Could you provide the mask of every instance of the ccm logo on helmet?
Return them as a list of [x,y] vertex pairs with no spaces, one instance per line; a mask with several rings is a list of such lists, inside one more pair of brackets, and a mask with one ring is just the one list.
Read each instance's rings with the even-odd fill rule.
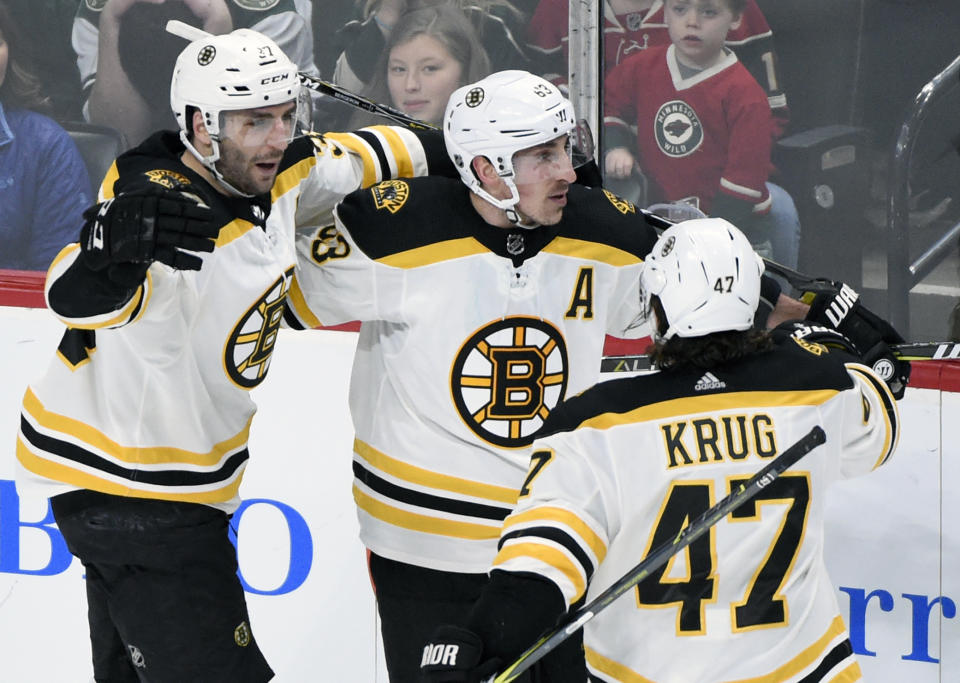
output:
[[288,79],[290,75],[289,73],[284,73],[272,77],[261,79],[261,85],[269,84],[270,83],[274,83]]

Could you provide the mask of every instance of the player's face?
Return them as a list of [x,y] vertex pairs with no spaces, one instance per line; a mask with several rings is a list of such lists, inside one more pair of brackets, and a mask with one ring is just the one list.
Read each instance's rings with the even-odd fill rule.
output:
[[569,148],[570,142],[566,134],[550,142],[518,152],[513,156],[514,182],[517,188],[519,199],[516,209],[526,221],[544,225],[553,225],[560,221],[567,202],[568,186],[576,180],[576,174],[572,165]]
[[727,35],[730,30],[739,26],[740,20],[739,15],[735,16],[723,0],[668,0],[665,9],[665,16],[671,41],[676,47],[676,53],[680,62],[689,67],[697,69],[707,68],[715,64],[722,56],[722,51]]
[[225,113],[221,125],[220,160],[215,164],[227,182],[240,191],[251,194],[261,194],[269,191],[273,186],[279,167],[279,163],[294,134],[297,120],[295,101],[273,106]]
[[394,47],[391,51],[387,66],[387,82],[393,105],[409,115],[429,123],[439,123],[442,119],[450,94],[459,87],[462,74],[462,66],[449,52],[443,44],[431,36],[420,34],[408,41]]

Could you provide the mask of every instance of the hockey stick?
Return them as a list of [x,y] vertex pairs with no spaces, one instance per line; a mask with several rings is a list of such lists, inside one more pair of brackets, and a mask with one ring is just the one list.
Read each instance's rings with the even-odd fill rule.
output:
[[664,543],[654,549],[639,563],[589,603],[572,614],[559,626],[554,629],[525,651],[517,660],[501,673],[490,679],[487,683],[508,683],[515,680],[524,672],[581,628],[615,600],[643,580],[677,553],[708,531],[723,518],[755,495],[806,454],[826,441],[826,434],[820,426],[815,426],[807,434],[769,463],[734,491],[690,523],[672,540]]
[[[414,118],[394,108],[378,103],[356,94],[346,89],[300,71],[298,75],[301,85],[320,94],[326,95],[352,106],[369,112],[383,116],[413,129],[426,130],[439,130],[437,127]],[[165,31],[191,41],[199,40],[213,35],[179,20],[169,20],[165,26]]]
[[[940,360],[960,360],[960,342],[917,342],[890,345],[894,356],[902,360],[911,361]],[[602,357],[600,372],[625,372],[646,371],[652,369],[652,363],[649,355],[639,354],[635,355],[609,356]]]

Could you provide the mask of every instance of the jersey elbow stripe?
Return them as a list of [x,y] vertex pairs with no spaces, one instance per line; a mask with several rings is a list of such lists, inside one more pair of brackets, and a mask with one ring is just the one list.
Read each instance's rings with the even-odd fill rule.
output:
[[536,526],[534,527],[527,527],[502,534],[498,544],[498,550],[516,539],[535,538],[543,538],[563,547],[573,556],[582,567],[588,581],[595,571],[598,560],[590,553],[586,552],[576,537],[572,536],[567,530],[561,528],[549,526]]
[[[382,149],[378,152],[371,147],[366,138],[354,133],[327,133],[324,138],[334,141],[361,158],[363,171],[361,186],[368,187],[376,183],[383,175],[377,171],[381,168],[376,159],[384,157]],[[371,134],[370,136],[376,141],[376,137]]]
[[496,539],[499,535],[500,524],[486,525],[474,522],[428,515],[391,505],[372,496],[355,483],[353,489],[354,499],[359,509],[372,517],[397,527],[428,534],[446,536],[470,540],[487,541]]
[[899,438],[899,417],[897,404],[888,386],[871,371],[867,371],[864,366],[859,366],[847,363],[848,370],[857,374],[871,388],[883,407],[883,416],[886,436],[881,454],[873,468],[874,470],[886,463],[897,446]]
[[[565,590],[561,585],[561,590],[570,605],[580,599],[586,591],[587,579],[581,566],[561,549],[540,543],[518,542],[511,543],[500,549],[493,561],[493,566],[512,571],[535,571],[548,577],[555,581],[562,576],[564,581],[568,583],[570,590]],[[530,567],[531,563],[539,565],[539,569]]]
[[[369,130],[374,131],[386,144],[390,152],[389,158],[393,160],[393,169],[389,164],[382,170],[389,175],[381,174],[381,177],[412,177],[416,175],[423,175],[427,173],[426,164],[416,165],[412,156],[408,150],[417,149],[420,145],[419,140],[411,132],[401,128],[382,125],[369,127]],[[425,163],[425,157],[421,158]]]
[[364,484],[366,488],[382,497],[408,506],[425,509],[434,512],[454,514],[460,516],[501,522],[510,512],[510,508],[493,506],[474,502],[445,497],[408,488],[391,482],[363,467],[361,463],[355,460],[353,464],[353,472],[356,479]]
[[515,527],[531,524],[535,525],[547,523],[551,526],[562,525],[570,529],[573,534],[582,540],[592,553],[595,559],[595,564],[599,564],[604,560],[607,550],[607,544],[585,521],[573,513],[565,509],[557,507],[537,507],[526,511],[510,515],[504,522],[504,534]]
[[506,504],[510,506],[515,505],[518,495],[518,489],[490,484],[439,473],[412,465],[391,457],[359,439],[354,440],[354,453],[373,468],[394,478],[418,486],[435,489]]

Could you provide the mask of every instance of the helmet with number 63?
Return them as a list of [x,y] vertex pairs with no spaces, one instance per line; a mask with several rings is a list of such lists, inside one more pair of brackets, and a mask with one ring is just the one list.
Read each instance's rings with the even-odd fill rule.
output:
[[672,226],[661,235],[646,259],[641,277],[641,295],[643,307],[649,314],[652,296],[658,297],[666,317],[667,328],[661,339],[669,339],[674,336],[694,337],[722,331],[749,329],[752,325],[760,294],[760,282],[765,265],[742,232],[723,218],[705,218],[685,221]]
[[[572,105],[555,86],[542,78],[524,71],[511,70],[498,72],[476,82],[460,88],[450,95],[443,122],[443,131],[447,151],[463,181],[472,191],[500,209],[509,210],[520,200],[514,180],[513,156],[516,152],[549,142],[574,130],[576,125]],[[509,199],[497,199],[483,189],[472,168],[473,159],[480,156],[488,158],[494,165],[512,193]]]

